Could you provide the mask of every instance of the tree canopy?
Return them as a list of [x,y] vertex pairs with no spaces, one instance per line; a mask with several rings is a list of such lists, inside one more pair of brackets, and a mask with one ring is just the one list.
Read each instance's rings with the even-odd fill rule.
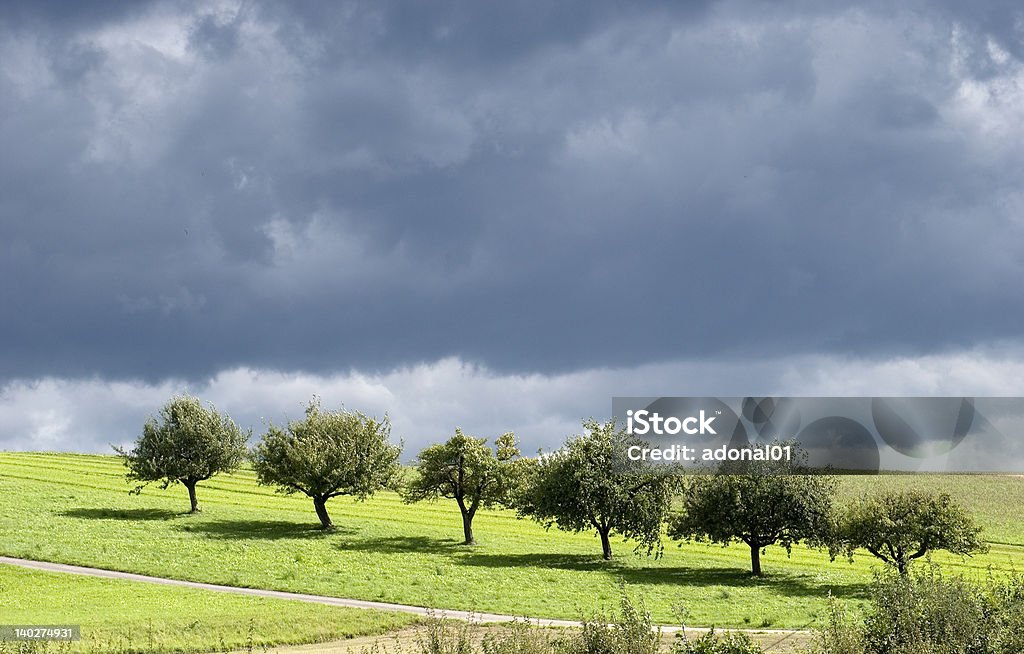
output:
[[862,548],[899,571],[903,575],[907,574],[912,561],[934,550],[945,550],[955,554],[968,555],[986,550],[986,546],[980,538],[981,529],[963,507],[947,493],[936,493],[920,490],[885,491],[855,502],[842,511],[839,517],[833,554],[837,550],[843,551],[852,559],[855,549]]
[[400,447],[390,444],[390,423],[387,417],[381,420],[353,411],[323,411],[317,398],[307,406],[303,420],[289,422],[286,427],[270,426],[252,452],[252,462],[260,484],[275,486],[282,493],[300,492],[312,498],[317,515],[324,530],[334,526],[326,509],[326,502],[333,497],[350,495],[363,500],[394,480],[399,470]]
[[570,438],[560,450],[539,457],[533,465],[523,492],[515,502],[520,515],[533,518],[548,527],[555,525],[560,529],[577,532],[594,529],[601,538],[603,559],[612,559],[610,534],[614,532],[638,543],[637,548],[646,547],[648,554],[660,549],[662,523],[670,506],[675,480],[670,476],[622,468],[626,434],[612,419],[603,423],[591,418],[582,422],[586,433]]
[[494,450],[486,445],[487,439],[468,436],[456,427],[454,436],[444,443],[434,444],[423,449],[416,459],[416,475],[404,490],[404,499],[409,502],[442,497],[456,500],[462,515],[465,545],[475,543],[472,521],[479,508],[498,504],[509,505],[522,473],[520,454],[514,433],[506,433],[496,439]]
[[251,432],[243,432],[229,417],[220,415],[213,406],[205,407],[197,397],[181,396],[173,398],[160,409],[159,420],[151,417],[144,425],[142,434],[131,451],[115,447],[129,471],[127,475],[130,480],[143,482],[132,491],[138,493],[148,482],[163,481],[163,489],[174,483],[182,483],[189,492],[191,512],[200,512],[196,491],[196,484],[218,473],[231,471],[240,464],[246,453],[246,442]]
[[737,541],[743,541],[751,550],[751,570],[754,575],[761,575],[760,553],[766,546],[778,544],[790,552],[793,544],[804,541],[816,544],[825,544],[831,532],[832,505],[837,486],[834,477],[812,474],[803,464],[804,454],[795,449],[793,460],[786,462],[747,462],[725,465],[717,474],[697,475],[690,478],[682,494],[682,511],[669,520],[668,534],[673,538],[720,543],[724,545]]

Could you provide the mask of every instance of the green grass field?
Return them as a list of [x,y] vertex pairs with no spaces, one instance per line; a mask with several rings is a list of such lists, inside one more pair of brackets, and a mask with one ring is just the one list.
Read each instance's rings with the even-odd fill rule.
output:
[[[393,494],[383,493],[364,503],[338,497],[327,504],[338,530],[327,535],[319,531],[311,502],[306,497],[282,496],[258,485],[248,471],[215,478],[200,486],[201,515],[186,515],[187,497],[183,488],[151,486],[139,496],[130,496],[119,459],[101,456],[0,453],[0,554],[107,568],[174,578],[429,606],[568,619],[617,606],[618,585],[624,581],[633,596],[642,597],[658,622],[674,623],[677,604],[688,610],[688,624],[740,627],[806,627],[821,617],[829,594],[857,603],[863,600],[875,561],[868,556],[830,562],[826,554],[798,547],[790,560],[781,548],[771,547],[762,561],[767,577],[755,580],[748,577],[749,549],[668,542],[660,560],[633,555],[629,543],[615,542],[616,561],[602,562],[599,541],[592,534],[568,534],[519,520],[509,511],[482,512],[474,523],[479,546],[460,546],[461,526],[454,502],[405,505]],[[990,553],[970,559],[940,555],[934,557],[952,572],[981,577],[990,569],[1007,572],[1024,566],[1024,478],[990,476],[897,476],[881,478],[844,477],[843,493],[849,497],[877,484],[909,484],[947,489],[972,508],[993,545]]]
[[416,618],[407,614],[323,606],[300,602],[240,596],[226,593],[180,588],[170,589],[151,584],[28,570],[0,564],[0,622],[7,624],[79,624],[83,639],[71,643],[69,652],[126,651],[171,652],[239,649],[283,643],[306,643],[382,633],[410,623]]

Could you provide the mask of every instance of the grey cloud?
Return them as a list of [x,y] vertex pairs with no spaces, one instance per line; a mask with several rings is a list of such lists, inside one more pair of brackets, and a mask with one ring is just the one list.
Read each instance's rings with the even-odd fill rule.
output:
[[54,2],[35,2],[31,0],[6,0],[0,13],[0,19],[6,24],[21,28],[63,30],[74,31],[133,16],[145,11],[151,3],[128,0],[84,0],[72,3]]
[[7,154],[0,163],[0,299],[7,310],[0,326],[0,377],[55,376],[199,379],[234,366],[312,371],[375,369],[455,355],[503,371],[559,371],[706,356],[782,356],[807,352],[918,354],[1018,337],[1022,307],[1010,289],[1021,273],[1019,155],[1019,105],[1012,93],[1024,70],[1006,23],[1015,12],[1008,3],[969,10],[956,3],[917,3],[895,11],[878,2],[835,8],[726,2],[658,5],[507,3],[491,13],[472,3],[439,10],[416,4],[250,3],[221,11],[186,3],[81,10],[80,15],[20,5],[4,12],[0,39],[0,145]]
[[[574,45],[610,24],[646,15],[679,21],[698,20],[714,2],[710,0],[689,0],[684,2],[643,1],[624,4],[606,0],[583,3],[548,3],[534,0],[488,5],[462,0],[441,6],[390,1],[367,4],[350,3],[340,10],[328,3],[307,3],[267,2],[260,5],[258,12],[269,20],[277,22],[292,43],[314,41],[319,47],[316,51],[329,56],[321,62],[328,63],[331,56],[370,52],[374,56],[385,55],[407,60],[439,59],[449,66],[473,72],[505,65],[520,58],[533,56],[538,50],[553,50]],[[306,49],[296,48],[297,52],[309,53]],[[343,32],[348,38],[337,38]]]

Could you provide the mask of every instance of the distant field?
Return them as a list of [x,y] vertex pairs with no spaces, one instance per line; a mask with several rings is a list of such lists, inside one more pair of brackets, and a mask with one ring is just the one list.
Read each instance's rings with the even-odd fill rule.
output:
[[316,642],[383,633],[410,623],[415,617],[405,614],[324,606],[293,601],[248,597],[210,591],[165,587],[143,583],[28,570],[0,564],[0,622],[7,624],[77,624],[82,626],[82,640],[70,643],[70,652],[96,652],[129,651],[168,652],[224,650],[280,644]]
[[[796,547],[790,560],[782,549],[773,546],[762,560],[767,577],[756,581],[748,578],[749,549],[666,542],[665,556],[658,560],[632,554],[630,544],[614,542],[616,561],[601,562],[599,542],[592,534],[572,535],[519,520],[508,511],[482,512],[474,523],[480,546],[460,546],[461,526],[454,502],[405,505],[393,493],[380,494],[364,504],[340,497],[327,504],[338,530],[328,535],[320,532],[308,498],[282,496],[257,485],[251,472],[218,477],[200,486],[201,516],[182,514],[188,503],[183,488],[151,486],[139,496],[130,496],[119,459],[101,456],[0,453],[0,554],[107,568],[173,578],[429,606],[569,619],[616,606],[619,582],[626,583],[632,595],[643,597],[657,622],[676,623],[675,606],[686,606],[689,624],[743,627],[804,627],[817,621],[829,595],[860,602],[876,562],[863,555],[852,565],[843,560],[830,563],[826,554]],[[1024,553],[1024,479],[992,476],[898,476],[881,478],[845,477],[842,492],[849,497],[876,483],[946,488],[974,510],[993,546],[990,553],[964,561],[958,557],[936,556],[952,572],[981,577],[988,571],[1021,570]],[[9,571],[0,570],[0,586]]]

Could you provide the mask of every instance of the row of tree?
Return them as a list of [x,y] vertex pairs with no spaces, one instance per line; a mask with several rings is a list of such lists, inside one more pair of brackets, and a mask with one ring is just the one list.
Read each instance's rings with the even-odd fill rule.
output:
[[519,516],[572,532],[593,531],[600,537],[603,558],[612,559],[611,536],[617,534],[636,543],[636,549],[660,555],[664,532],[674,539],[729,543],[740,541],[750,547],[752,574],[761,575],[760,554],[775,543],[789,551],[798,542],[828,549],[833,557],[862,548],[906,574],[911,561],[939,548],[965,555],[984,549],[979,529],[965,510],[948,495],[911,491],[881,493],[840,508],[836,506],[837,481],[833,476],[814,474],[799,461],[734,463],[714,474],[682,476],[633,467],[621,458],[624,433],[611,421],[584,420],[584,434],[569,438],[560,450],[534,458],[522,457],[514,434],[506,433],[489,446],[486,439],[470,437],[458,429],[450,440],[424,448],[417,456],[413,471],[406,473],[399,462],[400,448],[390,443],[390,423],[353,411],[325,411],[316,398],[308,405],[304,418],[280,427],[271,424],[251,451],[246,447],[251,434],[194,397],[176,397],[161,409],[159,418],[150,418],[132,451],[115,448],[124,459],[130,479],[142,483],[183,484],[188,490],[192,512],[199,512],[196,485],[218,473],[235,469],[248,457],[260,484],[274,486],[282,493],[302,493],[311,498],[323,529],[334,528],[325,503],[332,498],[346,494],[363,500],[384,487],[399,491],[407,502],[447,498],[455,501],[460,509],[465,544],[474,544],[473,520],[479,509],[498,505],[516,510]]

